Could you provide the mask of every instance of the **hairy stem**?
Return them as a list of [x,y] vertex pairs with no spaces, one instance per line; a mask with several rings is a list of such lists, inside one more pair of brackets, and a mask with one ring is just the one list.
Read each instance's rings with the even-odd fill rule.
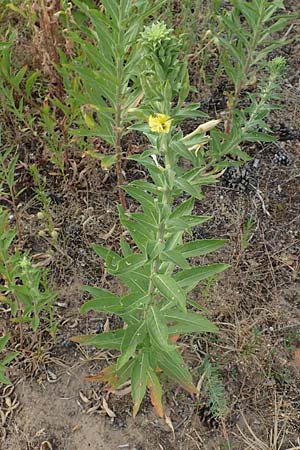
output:
[[[158,226],[156,238],[156,242],[159,244],[163,244],[165,242],[166,220],[164,213],[164,208],[171,208],[172,198],[172,190],[169,184],[170,174],[172,166],[171,150],[169,146],[168,137],[164,135],[163,143],[163,147],[165,159],[165,181],[167,181],[163,187],[162,205],[160,217],[160,222]],[[153,297],[154,292],[155,288],[153,279],[155,275],[159,273],[161,262],[161,257],[160,251],[152,263],[148,294],[150,298],[148,306],[152,303],[156,303],[157,299]],[[146,317],[148,307],[147,309],[146,307],[144,315]]]
[[[117,182],[119,193],[119,197],[122,208],[125,210],[127,209],[126,205],[125,194],[121,187],[123,183],[122,162],[122,149],[121,140],[123,132],[122,104],[122,93],[123,75],[124,55],[119,55],[116,62],[117,70],[117,83],[118,81],[116,92],[117,101],[115,121],[115,150],[117,159],[116,164]],[[122,48],[122,29],[123,13],[121,5],[119,7],[119,26],[117,42],[118,42],[117,48],[120,49]]]

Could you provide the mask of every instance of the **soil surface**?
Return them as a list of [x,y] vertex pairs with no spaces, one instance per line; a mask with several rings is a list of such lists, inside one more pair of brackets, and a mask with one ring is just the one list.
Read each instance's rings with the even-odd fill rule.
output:
[[[130,394],[108,395],[98,383],[89,383],[83,379],[86,375],[98,372],[116,358],[116,353],[78,346],[68,339],[73,336],[117,328],[121,323],[112,315],[92,314],[80,315],[79,308],[87,297],[80,286],[88,284],[118,291],[120,287],[113,278],[107,275],[101,262],[90,246],[94,242],[117,250],[123,230],[118,222],[116,182],[115,174],[102,171],[98,162],[71,149],[66,182],[48,161],[48,149],[35,137],[21,130],[9,113],[1,111],[3,126],[2,145],[17,144],[20,156],[17,171],[19,183],[27,187],[20,199],[18,208],[22,233],[19,247],[30,252],[35,262],[49,269],[50,284],[58,293],[55,309],[59,324],[55,338],[51,338],[45,328],[37,340],[26,324],[23,328],[23,344],[18,358],[8,371],[13,386],[0,387],[0,450],[214,450],[279,449],[300,448],[300,186],[300,45],[298,40],[288,44],[276,53],[286,57],[289,65],[283,85],[281,110],[275,110],[269,119],[269,125],[279,139],[274,143],[250,145],[245,149],[253,158],[246,166],[223,175],[218,185],[205,188],[205,200],[196,203],[195,213],[213,216],[212,220],[194,230],[194,238],[226,238],[230,241],[223,250],[196,262],[228,262],[232,267],[210,283],[200,285],[194,292],[194,299],[208,309],[210,318],[219,325],[220,333],[214,339],[201,335],[185,337],[180,343],[184,357],[191,369],[196,383],[201,377],[199,370],[207,353],[211,362],[217,365],[225,388],[228,410],[225,419],[218,421],[211,418],[204,393],[197,398],[186,393],[176,385],[167,382],[164,398],[166,419],[157,419],[148,397],[143,401],[140,413],[133,420]],[[32,182],[27,169],[31,162],[39,163],[46,182],[46,190],[51,199],[52,218],[58,233],[57,243],[40,232],[45,225],[36,217],[41,206],[35,199]],[[198,90],[193,99],[213,118],[224,108],[224,81],[211,89],[203,86],[192,57],[191,80]],[[18,348],[19,328],[11,324],[3,306],[0,319],[0,333],[11,333],[10,349]],[[128,163],[126,170],[126,181],[147,176],[141,168]],[[144,143],[139,136],[129,135],[124,145],[142,149]],[[275,426],[281,431],[282,445],[271,445]],[[294,19],[288,37],[300,35],[299,20]],[[298,11],[298,1],[286,2],[288,11]],[[245,243],[245,228],[248,224],[250,231]]]

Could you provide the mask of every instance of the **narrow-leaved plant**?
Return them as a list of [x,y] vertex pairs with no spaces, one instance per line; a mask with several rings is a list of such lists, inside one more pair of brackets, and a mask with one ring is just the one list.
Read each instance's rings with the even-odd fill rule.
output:
[[[234,124],[234,121],[239,112],[241,100],[241,94],[243,90],[249,90],[253,86],[259,85],[266,67],[266,60],[270,54],[291,41],[284,37],[279,37],[275,35],[286,27],[294,16],[290,14],[281,13],[284,8],[284,2],[281,0],[274,1],[266,0],[259,0],[243,1],[231,0],[232,6],[229,10],[222,14],[218,15],[218,30],[217,38],[219,42],[220,56],[220,69],[224,70],[229,80],[233,85],[233,91],[228,90],[228,116],[225,126],[225,132],[230,133]],[[268,100],[272,100],[272,90],[268,92],[269,96]],[[279,71],[277,83],[281,81]],[[250,98],[250,102],[254,96],[254,93]]]
[[[116,164],[116,169],[119,187],[123,183],[122,162],[123,157],[122,138],[126,130],[125,125],[128,120],[128,110],[139,103],[141,92],[140,85],[137,81],[137,66],[140,61],[140,53],[137,46],[137,38],[146,19],[153,14],[165,1],[159,1],[149,2],[144,0],[136,2],[125,0],[104,0],[101,7],[77,0],[73,0],[74,5],[79,9],[73,14],[69,27],[68,38],[72,43],[77,53],[71,60],[62,54],[61,59],[62,66],[61,71],[68,96],[66,102],[71,105],[71,110],[75,112],[76,129],[69,130],[73,136],[99,137],[113,148],[109,153],[97,152],[92,148],[87,148],[87,153],[101,160],[102,168],[107,169]],[[120,197],[121,205],[125,208],[125,193],[120,189]]]
[[[10,380],[9,380],[5,374],[5,372],[7,368],[10,363],[18,354],[18,352],[6,352],[6,353],[4,357],[0,359],[0,384],[11,384]],[[5,351],[5,348],[9,340],[9,336],[5,335],[0,337],[0,354]]]
[[28,322],[35,332],[39,327],[41,315],[44,314],[49,325],[48,329],[51,333],[55,333],[56,323],[55,325],[53,304],[56,294],[48,287],[47,278],[47,272],[42,270],[40,267],[34,266],[30,258],[26,253],[22,254],[17,250],[13,252],[11,247],[16,235],[16,231],[8,226],[8,212],[0,208],[0,275],[2,282],[0,285],[0,302],[9,306],[11,315],[11,321],[19,323]]
[[[195,226],[208,221],[209,217],[192,214],[195,199],[202,199],[201,186],[215,181],[214,177],[205,173],[206,167],[199,149],[210,139],[205,133],[216,126],[220,121],[211,121],[200,126],[193,132],[186,136],[176,127],[184,118],[198,114],[195,105],[184,107],[183,103],[189,91],[189,85],[186,62],[180,58],[180,43],[163,24],[157,23],[146,28],[141,35],[142,63],[144,71],[141,75],[145,99],[137,115],[141,117],[147,113],[148,124],[139,123],[133,128],[144,131],[150,142],[149,148],[140,155],[132,157],[147,169],[150,178],[146,181],[138,180],[121,187],[125,192],[137,201],[140,206],[135,212],[127,212],[119,206],[120,222],[127,230],[131,238],[130,242],[120,240],[121,255],[100,245],[92,245],[98,255],[104,259],[107,272],[117,277],[126,288],[127,292],[121,296],[98,287],[84,287],[93,297],[81,307],[81,312],[85,313],[91,310],[118,315],[124,322],[124,326],[117,330],[98,335],[78,336],[71,339],[85,345],[118,350],[120,354],[116,363],[107,367],[99,374],[87,379],[107,382],[107,389],[116,390],[130,379],[133,402],[133,415],[136,415],[148,386],[153,404],[159,416],[163,416],[161,376],[161,370],[171,379],[176,381],[189,392],[197,392],[187,365],[176,342],[180,335],[196,332],[217,332],[217,327],[199,312],[199,304],[189,299],[189,294],[198,283],[226,269],[228,264],[214,264],[191,266],[188,258],[206,255],[222,247],[226,241],[218,239],[198,240],[184,243],[183,235]],[[188,169],[183,169],[181,159],[187,160]],[[184,192],[187,196],[183,202],[177,201]]]

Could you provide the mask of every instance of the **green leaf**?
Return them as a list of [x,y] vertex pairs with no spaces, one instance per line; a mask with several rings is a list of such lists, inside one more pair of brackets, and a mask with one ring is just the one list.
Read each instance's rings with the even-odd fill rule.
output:
[[82,345],[88,345],[93,346],[97,348],[112,349],[120,350],[125,331],[124,329],[119,329],[115,331],[92,335],[86,335],[71,337],[70,341],[78,343]]
[[200,256],[205,255],[209,253],[217,250],[226,244],[228,240],[205,239],[201,240],[197,240],[183,244],[175,249],[180,252],[184,258]]
[[187,301],[188,304],[192,306],[196,309],[207,314],[209,312],[208,309],[200,305],[199,304],[198,302],[194,301],[193,300],[188,298]]
[[154,284],[155,286],[165,298],[171,301],[179,306],[181,310],[186,311],[186,294],[171,276],[167,275],[160,274],[156,274],[154,278]]
[[91,246],[93,249],[97,254],[99,256],[107,263],[108,262],[112,262],[114,265],[118,263],[121,259],[121,258],[118,254],[113,251],[102,246],[97,244],[92,244]]
[[119,205],[120,220],[122,224],[127,228],[132,238],[141,251],[144,252],[148,241],[150,240],[154,240],[155,234],[153,230],[145,229],[145,225],[135,220],[131,220],[129,216],[125,214],[121,207]]
[[31,92],[35,82],[40,75],[42,73],[39,71],[35,71],[27,78],[25,86],[25,91],[27,96],[29,97],[31,94]]
[[131,183],[131,186],[138,188],[141,190],[150,192],[156,194],[160,193],[159,192],[158,189],[156,185],[143,180],[136,180]]
[[[10,380],[5,376],[5,374],[6,366],[20,353],[16,352],[9,352],[0,362],[0,384],[11,384]],[[0,352],[2,352],[5,348],[5,347],[9,340],[9,336],[2,336],[0,339]]]
[[132,250],[130,246],[125,240],[126,239],[122,238],[120,240],[120,245],[122,252],[122,253],[125,258],[133,254]]
[[1,361],[1,365],[6,366],[17,356],[19,355],[19,352],[9,352]]
[[0,351],[3,351],[5,347],[9,340],[9,336],[5,336],[7,335],[3,336],[0,339]]
[[131,272],[137,269],[145,264],[147,260],[144,255],[135,253],[122,259],[112,268],[112,265],[108,271],[112,274],[125,274],[129,272]]
[[182,357],[179,351],[173,348],[173,350],[168,352],[160,351],[157,353],[157,357],[158,365],[163,371],[170,378],[177,381],[181,386],[189,392],[194,393],[198,392],[196,388],[193,383],[191,374]]
[[132,393],[132,397],[134,401],[133,412],[133,417],[135,417],[138,412],[141,403],[145,395],[147,382],[147,375],[149,368],[149,357],[148,352],[144,352],[139,355],[135,360],[134,365],[132,369],[131,382]]
[[11,384],[10,380],[6,377],[4,372],[6,368],[7,367],[3,366],[0,362],[0,383],[8,385]]
[[172,232],[174,227],[175,231],[184,231],[192,227],[202,224],[211,219],[211,216],[203,216],[189,215],[185,215],[187,216],[182,216],[180,219],[179,217],[173,218],[169,218],[167,221],[167,227],[168,227],[172,228]]
[[151,232],[154,233],[157,231],[158,227],[154,220],[152,214],[146,213],[136,212],[138,213],[131,213],[131,218],[135,220],[135,221],[139,223],[143,226],[149,229],[151,229]]
[[191,266],[186,262],[185,257],[185,256],[181,254],[180,249],[178,252],[179,247],[175,247],[177,248],[174,250],[169,250],[162,252],[161,256],[162,260],[166,261],[170,261],[177,265],[179,267],[183,269],[187,269]]
[[162,349],[166,351],[173,350],[174,346],[168,339],[168,329],[165,322],[164,318],[157,307],[156,305],[151,305],[147,312],[147,325],[149,336],[150,334],[151,341],[158,349]]
[[139,267],[138,271],[133,271],[128,274],[116,276],[133,292],[138,292],[144,295],[148,293],[150,274],[151,268],[149,263],[143,267]]
[[144,191],[139,187],[131,186],[133,185],[130,185],[126,186],[122,186],[122,189],[126,191],[129,195],[139,201],[139,202],[143,207],[145,211],[150,210],[154,210],[155,212],[155,204],[154,200],[151,195],[150,195]]
[[130,379],[132,375],[132,371],[135,363],[135,358],[132,358],[123,366],[117,371],[117,378],[115,382],[114,382],[112,386],[115,390],[121,386]]
[[149,295],[142,295],[139,291],[138,293],[130,294],[124,297],[124,300],[121,300],[125,310],[120,316],[124,321],[126,323],[130,325],[135,325],[139,324],[143,315],[145,305],[149,300]]
[[244,140],[248,142],[272,142],[276,140],[277,138],[278,137],[274,136],[260,132],[256,132],[252,131],[254,132],[248,132],[244,134]]
[[182,177],[180,178],[176,178],[175,180],[175,184],[179,189],[184,191],[185,192],[186,192],[193,197],[200,200],[204,197],[203,196],[200,192],[198,187],[195,186],[183,178]]
[[231,266],[227,264],[210,264],[212,265],[207,265],[199,267],[194,267],[188,270],[184,270],[180,272],[176,273],[174,277],[178,284],[188,292],[194,288],[199,282],[225,270]]
[[19,86],[24,77],[27,70],[28,69],[27,66],[23,66],[18,72],[11,80],[11,82],[16,89],[18,89],[21,87]]
[[189,312],[185,313],[173,311],[166,311],[164,314],[165,321],[169,321],[176,322],[175,324],[168,326],[168,330],[170,335],[182,334],[186,334],[196,332],[217,332],[218,328],[210,321],[206,318],[195,312]]
[[80,311],[82,313],[86,313],[92,310],[99,312],[109,312],[117,314],[125,311],[120,302],[120,297],[116,296],[117,295],[111,293],[110,291],[99,288],[88,286],[83,286],[83,289],[91,294],[95,298],[89,301],[88,301],[81,306]]
[[144,320],[136,325],[132,325],[128,327],[125,331],[121,346],[121,354],[118,359],[117,366],[118,369],[122,367],[135,353],[137,345],[143,341],[146,335],[146,324]]
[[33,331],[36,331],[38,329],[40,322],[39,316],[38,315],[34,315],[34,317],[30,320]]
[[170,217],[170,219],[176,218],[180,218],[183,216],[190,215],[192,212],[194,205],[194,198],[192,197],[187,200],[183,202],[178,206],[176,208],[171,214]]

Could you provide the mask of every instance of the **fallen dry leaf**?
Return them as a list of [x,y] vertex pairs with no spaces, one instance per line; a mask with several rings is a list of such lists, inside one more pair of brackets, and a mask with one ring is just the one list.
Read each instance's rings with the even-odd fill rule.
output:
[[103,396],[103,407],[109,417],[114,418],[116,417],[116,415],[109,407],[107,402],[105,398]]
[[294,355],[294,359],[295,365],[297,369],[300,369],[300,348],[296,348]]

